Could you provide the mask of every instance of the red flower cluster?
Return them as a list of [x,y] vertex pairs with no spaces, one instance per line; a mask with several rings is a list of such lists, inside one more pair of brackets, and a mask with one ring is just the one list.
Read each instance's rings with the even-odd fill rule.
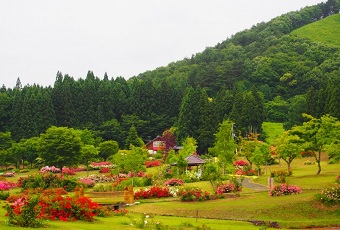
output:
[[[76,198],[65,196],[67,197],[62,196],[62,190],[54,190],[54,194],[52,190],[51,191],[47,191],[39,195],[37,205],[33,208],[39,210],[38,218],[54,220],[58,219],[63,221],[76,220],[80,220],[93,221],[95,216],[105,216],[109,215],[109,211],[104,207],[97,204],[86,197],[80,197]],[[14,202],[14,204],[10,206],[13,211],[16,215],[21,215],[23,210],[28,206],[31,198],[30,196],[23,196]]]
[[165,187],[155,186],[152,187],[147,189],[143,189],[143,188],[139,190],[134,193],[134,197],[136,200],[141,199],[154,198],[171,197],[172,197],[171,192],[170,194],[169,188]]
[[146,168],[153,167],[155,167],[160,166],[161,162],[158,160],[154,160],[156,161],[146,161],[145,164]]
[[236,166],[249,166],[249,163],[243,160],[238,160],[234,162],[233,165]]
[[209,192],[205,191],[204,192],[199,188],[185,188],[180,191],[181,201],[200,201],[214,199],[216,198],[212,196],[211,195]]
[[99,173],[109,173],[110,172],[110,168],[103,167],[101,168],[100,169]]

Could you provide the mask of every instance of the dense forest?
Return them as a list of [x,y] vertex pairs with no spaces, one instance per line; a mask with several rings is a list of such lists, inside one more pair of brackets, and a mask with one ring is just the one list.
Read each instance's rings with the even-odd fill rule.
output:
[[0,132],[10,132],[13,140],[18,142],[24,138],[37,137],[51,126],[65,126],[74,128],[91,130],[95,137],[101,140],[116,140],[120,148],[124,148],[126,138],[131,127],[135,127],[139,136],[145,141],[162,134],[164,130],[174,127],[178,146],[187,136],[194,137],[198,142],[198,153],[203,154],[213,145],[215,134],[220,123],[226,119],[233,120],[238,135],[245,135],[250,132],[260,133],[263,121],[283,122],[287,129],[304,122],[301,113],[307,113],[319,118],[326,113],[340,119],[340,47],[316,42],[290,34],[294,30],[332,15],[339,16],[340,0],[330,0],[323,3],[279,16],[266,23],[262,22],[249,29],[238,33],[213,47],[207,48],[202,52],[160,68],[140,74],[128,80],[121,77],[110,78],[105,74],[102,80],[91,71],[82,79],[75,79],[71,76],[58,72],[53,87],[43,87],[34,84],[22,86],[19,78],[15,87],[11,89],[4,86],[0,89]]

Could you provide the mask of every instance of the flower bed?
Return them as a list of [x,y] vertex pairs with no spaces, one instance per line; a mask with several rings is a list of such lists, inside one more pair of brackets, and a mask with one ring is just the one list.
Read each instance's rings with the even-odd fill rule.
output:
[[90,168],[94,169],[95,170],[100,170],[102,168],[114,168],[114,165],[110,162],[93,162],[90,164]]
[[200,201],[214,199],[218,198],[216,196],[212,196],[209,192],[205,191],[204,192],[199,188],[194,188],[189,187],[182,189],[179,194],[181,201],[188,201],[186,202],[193,201]]
[[287,195],[300,194],[302,192],[300,188],[297,186],[289,185],[285,184],[281,184],[276,186],[269,191],[269,195],[272,196],[280,196]]
[[149,188],[141,188],[141,189],[134,192],[134,197],[136,200],[140,199],[157,198],[168,197],[172,197],[172,195],[168,187],[153,186]]
[[96,182],[94,180],[87,178],[80,178],[78,182],[84,184],[86,187],[91,188],[89,187],[94,187]]
[[242,188],[238,186],[233,183],[226,183],[228,184],[223,184],[217,187],[216,193],[218,194],[229,193],[239,192],[242,191]]
[[7,181],[0,181],[0,191],[7,191],[12,188],[17,187],[17,184],[13,182]]
[[62,220],[63,221],[78,220],[93,221],[95,216],[108,216],[110,213],[108,209],[92,201],[86,197],[77,197],[79,198],[64,196],[57,192],[50,192],[46,193],[41,193],[38,195],[23,196],[16,200],[13,205],[6,205],[7,215],[9,218],[9,223],[24,227],[36,227],[41,226],[41,221],[38,219]]

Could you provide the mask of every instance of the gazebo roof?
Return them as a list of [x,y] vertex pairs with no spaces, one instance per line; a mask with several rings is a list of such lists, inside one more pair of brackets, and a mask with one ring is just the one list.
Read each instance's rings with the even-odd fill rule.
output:
[[191,155],[185,158],[188,162],[188,166],[195,166],[200,165],[205,163],[205,160],[202,159],[195,155]]

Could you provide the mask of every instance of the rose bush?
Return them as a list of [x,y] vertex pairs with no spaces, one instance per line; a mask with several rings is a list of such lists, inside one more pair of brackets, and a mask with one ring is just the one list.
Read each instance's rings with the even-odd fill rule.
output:
[[136,200],[141,199],[155,198],[172,197],[172,195],[168,187],[154,186],[153,186],[149,188],[142,188],[134,192],[134,197]]
[[302,192],[300,188],[297,186],[289,185],[285,184],[281,184],[276,186],[275,186],[269,191],[269,195],[272,196],[280,196],[287,195],[300,194]]

